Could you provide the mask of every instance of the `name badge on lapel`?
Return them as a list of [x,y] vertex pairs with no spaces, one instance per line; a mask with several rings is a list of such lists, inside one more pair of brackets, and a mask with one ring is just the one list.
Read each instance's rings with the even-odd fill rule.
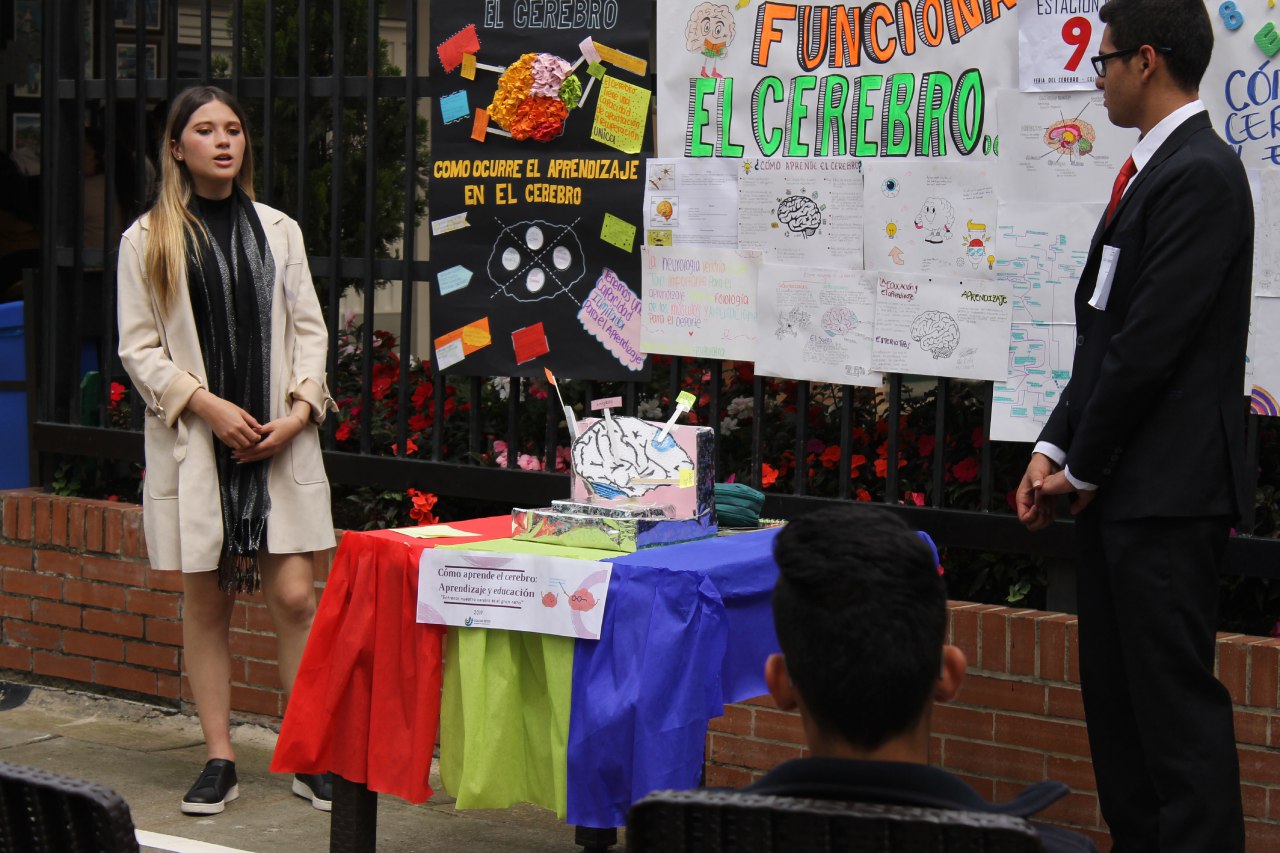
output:
[[1094,292],[1087,303],[1101,312],[1106,310],[1120,252],[1119,247],[1109,246],[1103,246]]

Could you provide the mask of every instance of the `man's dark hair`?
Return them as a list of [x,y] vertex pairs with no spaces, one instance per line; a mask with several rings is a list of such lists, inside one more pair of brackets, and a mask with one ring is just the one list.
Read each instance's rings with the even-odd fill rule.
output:
[[791,680],[817,725],[864,749],[873,749],[915,724],[929,701],[940,672],[947,617],[946,591],[931,547],[887,510],[843,503],[823,508],[789,522],[775,540],[774,555],[780,571],[772,602],[776,632]]
[[1210,60],[1214,39],[1208,12],[1203,0],[1108,0],[1099,11],[1100,20],[1111,27],[1112,41],[1118,51],[1146,45],[1171,49],[1162,56],[1175,82],[1186,91],[1197,90]]

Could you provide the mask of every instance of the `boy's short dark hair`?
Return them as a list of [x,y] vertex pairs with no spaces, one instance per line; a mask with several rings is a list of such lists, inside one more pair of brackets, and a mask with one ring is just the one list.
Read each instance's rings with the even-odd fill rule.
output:
[[887,510],[853,504],[828,506],[790,521],[778,535],[773,550],[780,574],[772,599],[776,632],[791,680],[817,725],[864,749],[873,749],[915,724],[929,701],[940,672],[947,617],[945,588],[931,547]]
[[1203,0],[1108,0],[1099,11],[1100,20],[1111,27],[1112,41],[1118,51],[1145,45],[1169,48],[1163,55],[1171,75],[1181,88],[1187,91],[1197,90],[1210,60],[1214,39],[1207,9]]

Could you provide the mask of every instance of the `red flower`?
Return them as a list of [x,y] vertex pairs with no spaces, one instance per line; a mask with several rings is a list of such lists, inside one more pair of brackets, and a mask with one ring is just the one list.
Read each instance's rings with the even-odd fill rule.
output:
[[434,494],[421,492],[411,488],[406,491],[406,496],[410,498],[412,505],[409,511],[410,517],[420,525],[428,525],[437,523],[438,519],[431,511],[438,501],[438,497]]
[[767,488],[773,485],[776,481],[779,475],[779,471],[767,463],[762,463],[761,484],[763,488]]
[[[406,440],[406,456],[412,455],[417,452],[419,448],[415,441],[411,437]],[[393,443],[391,447],[393,454],[398,454],[398,443]]]
[[855,498],[859,501],[868,502],[872,500],[872,497],[868,491],[863,488],[859,488],[856,492]]
[[932,455],[935,448],[935,437],[932,435],[924,435],[919,439],[917,447],[920,457],[928,457]]
[[110,401],[113,406],[119,403],[125,398],[127,390],[123,384],[116,382],[112,382],[110,386]]
[[963,483],[971,482],[976,479],[980,471],[980,467],[976,457],[970,456],[953,466],[951,472],[956,481]]
[[923,507],[925,504],[925,494],[922,492],[917,492],[907,491],[905,494],[906,502],[910,503],[916,506]]
[[433,396],[434,388],[433,382],[425,381],[418,384],[411,398],[414,409],[422,409],[429,398]]
[[831,468],[838,464],[841,450],[839,446],[831,445],[822,452],[819,459],[824,468]]
[[[876,459],[875,466],[876,476],[882,478],[886,478],[888,465],[887,459]],[[898,469],[907,466],[907,460],[899,458],[898,463]]]
[[983,428],[980,426],[976,426],[973,430],[971,437],[972,446],[976,449],[980,449],[984,442]]
[[348,420],[342,422],[337,428],[335,435],[336,439],[341,442],[346,442],[351,438],[354,431],[353,421]]
[[415,432],[422,432],[428,430],[431,425],[431,420],[420,414],[414,414],[408,421],[408,427]]
[[860,473],[860,467],[867,462],[866,457],[860,454],[854,454],[851,459],[851,477],[857,477]]
[[391,376],[375,376],[371,390],[373,398],[378,400],[383,399],[390,390],[393,380]]

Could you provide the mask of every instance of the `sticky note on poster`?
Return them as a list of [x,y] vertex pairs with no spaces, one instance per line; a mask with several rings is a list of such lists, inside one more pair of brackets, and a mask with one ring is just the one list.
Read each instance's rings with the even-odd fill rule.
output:
[[467,287],[473,274],[467,267],[456,265],[437,274],[437,279],[440,295],[444,296]]
[[470,111],[466,90],[459,90],[439,98],[440,108],[442,119],[446,124],[458,121],[466,118]]
[[467,53],[463,55],[461,65],[461,76],[465,79],[474,81],[475,77],[477,64],[475,55],[471,53]]
[[548,353],[549,347],[543,324],[540,322],[517,330],[511,333],[512,342],[516,364],[523,364]]
[[610,244],[627,252],[632,252],[636,231],[636,226],[606,212],[604,218],[601,233],[601,239]]
[[651,94],[648,90],[619,80],[607,75],[602,81],[591,136],[595,140],[632,155],[640,151],[647,121]]
[[480,43],[474,23],[460,30],[437,46],[437,54],[446,72],[451,72],[461,64],[465,55],[478,53],[480,49]]
[[609,47],[598,42],[593,42],[595,48],[598,55],[603,61],[622,69],[643,77],[647,72],[647,61],[640,58]]
[[486,317],[463,326],[439,337],[434,340],[438,369],[444,369],[460,361],[465,357],[490,344],[491,338],[488,318]]
[[639,350],[641,300],[610,268],[604,268],[594,288],[584,301],[577,317],[584,329],[595,337],[622,364],[630,370],[641,370],[646,356]]
[[445,217],[431,221],[432,236],[437,236],[465,228],[470,226],[466,218],[468,213],[465,212]]
[[485,141],[486,132],[488,127],[489,116],[487,110],[479,107],[475,112],[471,137],[475,141],[481,142]]

